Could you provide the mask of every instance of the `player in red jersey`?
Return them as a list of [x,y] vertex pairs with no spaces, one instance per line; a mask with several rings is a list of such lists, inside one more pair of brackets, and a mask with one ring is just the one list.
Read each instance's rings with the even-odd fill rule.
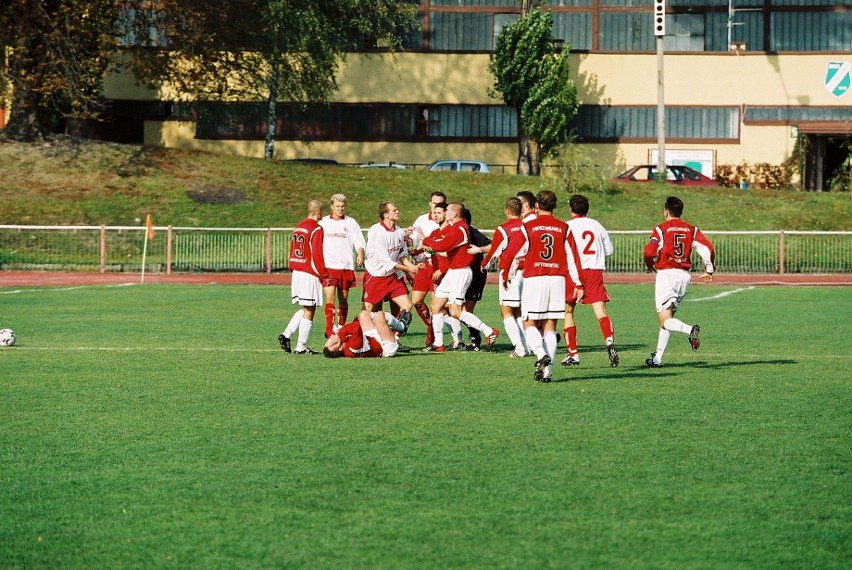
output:
[[689,345],[696,352],[699,347],[699,325],[689,325],[673,317],[686,293],[691,280],[690,271],[692,264],[690,258],[691,252],[694,248],[703,262],[705,271],[698,277],[706,283],[711,282],[715,267],[715,252],[711,243],[698,228],[680,219],[684,206],[679,198],[670,195],[665,202],[664,213],[665,222],[655,227],[643,252],[645,265],[651,273],[656,271],[655,300],[660,328],[656,350],[646,362],[648,367],[660,367],[672,331],[688,334]]
[[[504,213],[507,221],[496,228],[492,243],[481,263],[482,272],[486,269],[490,262],[496,257],[499,271],[499,277],[498,300],[505,330],[515,350],[510,353],[510,357],[516,358],[525,356],[528,352],[524,333],[520,323],[521,309],[521,279],[519,274],[510,283],[506,280],[511,269],[517,265],[517,261],[514,257],[510,259],[505,253],[509,248],[520,250],[524,237],[521,231],[521,223],[522,201],[516,197],[506,199]],[[468,251],[474,253],[486,250],[473,246]]]
[[289,267],[292,272],[291,292],[293,304],[299,304],[302,308],[294,314],[286,328],[278,337],[281,348],[287,352],[291,352],[290,337],[298,330],[298,339],[294,353],[302,355],[317,354],[307,346],[316,307],[322,302],[322,282],[329,276],[324,262],[323,247],[324,232],[318,221],[322,218],[324,206],[320,200],[310,200],[308,207],[308,216],[296,226],[291,237]]
[[387,322],[385,313],[381,311],[372,314],[366,310],[362,310],[356,320],[343,326],[328,338],[323,349],[323,354],[329,358],[345,357],[350,358],[389,357],[393,356],[397,353],[399,346],[393,332]]
[[[413,241],[413,247],[409,253],[414,259],[419,269],[413,280],[411,296],[412,305],[426,327],[426,346],[431,345],[434,341],[431,323],[431,314],[425,300],[427,293],[433,292],[434,286],[433,275],[437,267],[430,254],[422,249],[419,236],[421,234],[428,237],[431,233],[439,228],[443,221],[446,204],[446,197],[443,192],[435,191],[430,194],[429,212],[419,216],[410,228]],[[420,228],[421,232],[416,232],[414,228]]]
[[[587,216],[589,209],[589,200],[585,197],[576,193],[569,202],[572,217],[568,222],[569,231],[568,238],[569,244],[573,244],[569,251],[575,254],[568,257],[569,273],[576,274],[584,289],[583,304],[591,305],[603,336],[611,367],[617,367],[619,362],[618,354],[614,345],[614,332],[611,320],[607,313],[606,304],[610,299],[603,281],[606,260],[615,250],[607,230],[597,221]],[[579,365],[580,361],[577,347],[576,326],[573,314],[577,303],[569,297],[566,302],[563,332],[568,351],[567,356],[561,362],[562,366]]]
[[470,229],[463,217],[464,204],[452,203],[447,206],[446,214],[447,226],[438,232],[434,232],[428,237],[421,236],[424,247],[433,251],[447,253],[449,268],[433,294],[432,307],[432,327],[436,342],[425,350],[432,352],[444,352],[443,333],[444,321],[443,308],[447,307],[452,317],[456,318],[469,327],[478,329],[485,337],[486,347],[491,351],[500,332],[481,321],[477,316],[465,309],[465,295],[473,277],[470,266],[473,256],[467,252],[470,242]]
[[[552,216],[557,204],[557,197],[552,191],[543,190],[536,197],[536,216],[523,224],[524,242],[519,251],[508,250],[507,257],[524,256],[523,281],[521,308],[528,347],[537,357],[534,376],[536,381],[550,382],[552,378],[552,363],[555,357],[557,342],[556,322],[564,316],[566,293],[566,276],[568,272],[567,247],[568,224]],[[572,279],[573,290],[571,298],[578,302],[583,294],[582,284]]]

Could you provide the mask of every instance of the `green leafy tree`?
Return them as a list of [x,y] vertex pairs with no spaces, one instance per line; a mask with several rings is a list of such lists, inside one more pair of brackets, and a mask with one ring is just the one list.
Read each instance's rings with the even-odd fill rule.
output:
[[11,107],[8,122],[2,134],[7,139],[33,141],[58,128],[62,119],[69,117],[87,118],[98,115],[102,109],[100,96],[102,77],[117,46],[115,23],[120,9],[114,0],[4,0],[0,5],[0,99],[10,99]]
[[567,59],[570,45],[554,53],[552,38],[552,16],[550,12],[531,8],[529,1],[525,1],[520,19],[511,25],[503,28],[497,38],[495,49],[491,55],[489,68],[496,80],[490,94],[516,109],[518,120],[519,146],[517,172],[524,175],[540,175],[542,157],[555,153],[568,138],[567,124],[576,115],[578,104],[576,88],[570,78]]
[[145,42],[138,42],[127,60],[136,76],[150,82],[164,83],[194,101],[220,101],[233,100],[266,102],[266,134],[265,157],[272,158],[274,151],[277,103],[325,103],[337,87],[335,75],[347,52],[369,49],[380,43],[392,50],[401,47],[402,38],[418,27],[414,3],[387,0],[159,0],[156,11],[138,9],[126,23],[136,29],[147,28],[158,31],[153,37],[165,37],[168,41],[166,50],[151,49]]

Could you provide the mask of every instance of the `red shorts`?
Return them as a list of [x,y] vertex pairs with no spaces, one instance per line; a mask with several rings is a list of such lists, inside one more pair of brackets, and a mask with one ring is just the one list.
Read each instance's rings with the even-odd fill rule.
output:
[[323,281],[323,287],[335,287],[343,291],[347,291],[351,288],[356,286],[356,280],[354,270],[336,269],[328,269],[328,278]]
[[404,283],[393,273],[387,276],[383,277],[372,276],[365,272],[364,282],[363,301],[376,305],[386,300],[390,300],[408,294],[408,290]]
[[435,270],[431,260],[427,260],[425,268],[421,269],[415,274],[412,286],[412,291],[429,292],[433,291],[435,285],[432,276]]
[[[580,275],[581,280],[584,285],[584,295],[581,304],[592,304],[596,302],[609,302],[610,298],[603,282],[603,270],[590,269],[590,270],[581,270]],[[568,302],[568,298],[573,292],[573,287],[570,277],[566,282],[566,302]]]

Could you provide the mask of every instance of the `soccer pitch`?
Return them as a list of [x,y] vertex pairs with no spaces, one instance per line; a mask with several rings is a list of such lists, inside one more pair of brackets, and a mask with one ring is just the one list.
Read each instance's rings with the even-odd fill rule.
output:
[[[423,354],[424,328],[417,318],[404,342],[417,350],[392,359],[342,360],[284,354],[275,341],[293,311],[286,286],[152,285],[0,289],[0,325],[17,331],[17,346],[0,350],[0,567],[126,568],[133,567],[254,568],[848,568],[852,560],[852,399],[850,329],[850,287],[746,287],[693,285],[677,316],[702,327],[702,350],[693,354],[684,335],[673,335],[662,369],[647,369],[643,363],[657,343],[652,285],[610,285],[620,367],[611,370],[589,307],[577,308],[581,367],[556,368],[552,385],[533,382],[533,359],[510,359],[505,334],[498,341],[499,352]],[[493,286],[476,312],[502,330]],[[321,348],[323,326],[316,322],[310,347]]]

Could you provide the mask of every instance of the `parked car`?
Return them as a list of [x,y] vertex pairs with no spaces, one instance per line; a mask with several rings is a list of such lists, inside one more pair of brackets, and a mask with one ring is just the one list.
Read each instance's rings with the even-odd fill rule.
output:
[[370,161],[370,162],[360,165],[360,168],[384,168],[401,169],[405,169],[408,167],[404,164],[400,164],[392,161],[385,163],[378,163]]
[[490,171],[487,163],[479,161],[467,160],[442,159],[434,162],[427,166],[427,171],[443,171],[468,172],[489,173]]
[[[716,181],[689,167],[681,165],[667,165],[667,183],[688,186],[717,186]],[[613,182],[653,182],[657,169],[657,165],[640,165],[632,168],[614,178]]]

